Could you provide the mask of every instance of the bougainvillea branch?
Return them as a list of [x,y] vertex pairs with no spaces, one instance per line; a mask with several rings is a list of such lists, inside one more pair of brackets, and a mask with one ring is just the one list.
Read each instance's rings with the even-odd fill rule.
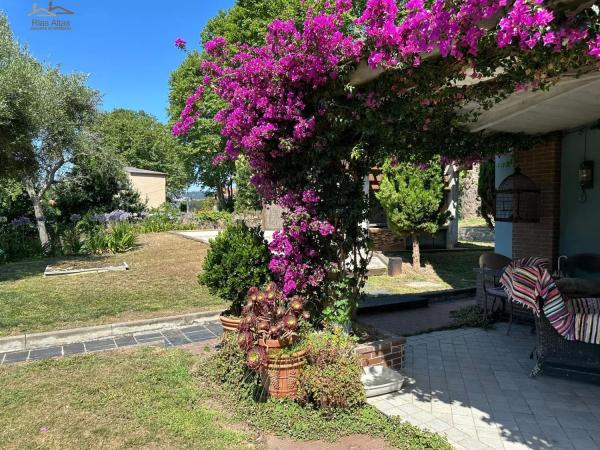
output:
[[[355,16],[351,0],[315,2],[300,27],[293,21],[275,20],[268,28],[264,47],[236,46],[238,52],[230,55],[225,38],[217,37],[204,46],[208,58],[203,64],[204,82],[190,97],[172,133],[185,134],[198,118],[204,85],[209,85],[228,105],[214,117],[222,126],[222,134],[227,140],[223,159],[245,154],[253,170],[252,182],[267,202],[277,202],[288,211],[283,228],[276,233],[271,248],[273,255],[270,267],[285,295],[319,296],[334,271],[351,273],[354,293],[363,280],[366,267],[360,256],[366,238],[360,223],[368,213],[361,185],[370,167],[388,157],[419,161],[441,152],[451,158],[473,158],[485,151],[505,150],[518,142],[516,136],[486,136],[469,132],[464,126],[484,110],[519,89],[544,89],[562,74],[572,71],[594,70],[600,58],[600,38],[598,34],[598,8],[591,7],[570,15],[554,10],[550,3],[539,0],[435,0],[431,2],[411,0],[399,7],[394,0],[369,0],[361,13]],[[347,82],[362,60],[372,68],[385,69],[380,77],[365,85],[351,86]]]

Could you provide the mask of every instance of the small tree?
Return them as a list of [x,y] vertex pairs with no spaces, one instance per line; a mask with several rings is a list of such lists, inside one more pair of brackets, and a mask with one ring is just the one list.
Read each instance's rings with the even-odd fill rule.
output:
[[427,164],[397,163],[390,161],[386,162],[383,167],[384,176],[381,182],[380,189],[376,194],[386,214],[390,228],[395,232],[402,235],[410,235],[412,240],[412,247],[413,269],[420,270],[420,251],[418,234],[423,232],[433,234],[450,218],[450,212],[441,212],[441,205],[443,198],[443,189],[444,185],[442,168],[438,160],[432,160]]
[[65,177],[58,182],[52,190],[51,194],[56,201],[56,206],[60,211],[64,221],[68,220],[73,214],[82,215],[91,211],[106,212],[117,210],[123,210],[129,212],[141,212],[144,208],[138,192],[134,190],[121,162],[113,152],[103,149],[77,156],[73,162],[73,167]]

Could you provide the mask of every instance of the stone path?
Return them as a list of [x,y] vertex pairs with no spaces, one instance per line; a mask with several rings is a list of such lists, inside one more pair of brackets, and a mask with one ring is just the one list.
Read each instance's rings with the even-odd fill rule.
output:
[[409,337],[407,341],[406,383],[401,392],[372,398],[368,401],[387,415],[397,416],[411,423],[446,435],[456,449],[578,449],[587,450],[600,449],[600,386],[544,376],[533,379],[528,377],[534,363],[529,358],[535,339],[528,326],[514,325],[510,335],[506,336],[506,324],[497,324],[494,330],[464,329],[435,332]]
[[88,353],[142,345],[152,345],[175,346],[200,342],[212,339],[222,334],[222,326],[217,320],[201,324],[179,328],[168,329],[152,332],[146,332],[101,339],[31,350],[5,353],[0,353],[0,364],[5,364],[45,359],[63,356]]

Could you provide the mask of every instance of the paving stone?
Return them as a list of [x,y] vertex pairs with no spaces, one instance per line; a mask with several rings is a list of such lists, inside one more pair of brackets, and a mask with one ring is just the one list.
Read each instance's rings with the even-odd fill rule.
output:
[[57,347],[52,347],[34,350],[31,351],[29,357],[30,360],[35,360],[46,359],[54,357],[62,356],[62,346],[55,346]]
[[168,344],[173,346],[177,346],[187,344],[189,344],[192,340],[188,339],[182,335],[181,337],[167,337]]
[[405,373],[409,378],[402,393],[397,394],[396,401],[392,400],[375,404],[379,409],[390,411],[413,423],[435,431],[448,427],[442,431],[456,448],[476,448],[536,449],[575,448],[572,441],[578,438],[577,447],[594,449],[600,445],[600,387],[541,376],[534,379],[528,377],[533,363],[528,358],[535,339],[529,332],[529,327],[515,325],[509,337],[504,334],[505,324],[498,324],[497,330],[454,330],[411,337],[407,341],[407,362]]
[[174,329],[172,330],[165,330],[161,333],[164,337],[169,338],[179,338],[183,337],[183,332],[178,329]]
[[215,337],[212,333],[207,330],[201,330],[203,331],[192,332],[188,332],[184,333],[185,337],[191,341],[192,342],[198,342],[206,340],[212,339]]
[[121,336],[114,339],[115,343],[116,343],[117,347],[125,347],[135,345],[137,344],[137,342],[133,336]]
[[222,336],[223,332],[223,330],[222,326],[218,323],[208,323],[205,327],[217,336]]
[[85,352],[85,348],[83,344],[84,343],[72,343],[74,344],[69,344],[63,345],[63,353],[65,356],[70,355],[81,354]]
[[29,351],[22,351],[18,352],[6,353],[4,357],[3,364],[13,363],[18,362],[26,361],[28,357],[29,353]]
[[102,351],[117,348],[113,339],[101,339],[103,340],[90,341],[84,342],[85,347],[87,352]]
[[164,343],[166,341],[165,340],[161,333],[149,333],[145,334],[137,335],[134,336],[138,343],[144,343],[155,342],[160,343],[160,342]]
[[189,326],[181,328],[180,329],[181,332],[183,333],[192,332],[205,331],[208,329],[203,325],[196,325],[192,326]]

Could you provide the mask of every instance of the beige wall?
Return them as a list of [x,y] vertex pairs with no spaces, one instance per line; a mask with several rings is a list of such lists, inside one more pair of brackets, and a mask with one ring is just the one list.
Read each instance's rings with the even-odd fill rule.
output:
[[161,206],[166,200],[166,175],[150,174],[129,173],[130,180],[134,188],[140,195],[141,201],[146,203],[147,207],[154,208]]

